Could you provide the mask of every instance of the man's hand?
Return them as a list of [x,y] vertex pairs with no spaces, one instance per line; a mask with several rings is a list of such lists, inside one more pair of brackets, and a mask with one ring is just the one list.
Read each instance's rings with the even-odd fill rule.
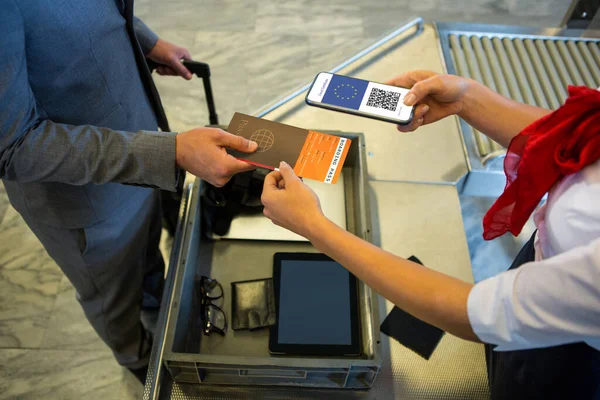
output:
[[199,128],[177,134],[176,139],[176,161],[179,167],[201,178],[218,187],[224,186],[234,174],[247,171],[254,170],[255,166],[239,160],[227,153],[226,147],[248,153],[254,152],[257,148],[257,144],[239,136],[233,135],[220,129],[212,128]]
[[292,168],[287,164],[282,161],[278,171],[273,172],[266,176],[261,200],[265,207],[263,212],[266,217],[272,220],[274,224],[281,226],[294,232],[310,239],[311,230],[317,226],[319,218],[324,218],[321,208],[319,199],[313,191],[297,177]]
[[404,99],[404,104],[408,106],[416,106],[412,122],[408,125],[398,125],[398,130],[405,132],[413,131],[422,125],[430,124],[451,115],[457,114],[462,111],[464,106],[463,102],[464,96],[470,84],[470,80],[454,75],[442,75],[428,71],[417,70],[402,74],[388,81],[387,84],[401,87],[411,89]]
[[181,63],[181,59],[192,59],[187,49],[177,46],[169,42],[159,39],[148,55],[146,56],[160,65],[155,70],[161,75],[176,76],[180,76],[188,80],[192,78],[191,72]]

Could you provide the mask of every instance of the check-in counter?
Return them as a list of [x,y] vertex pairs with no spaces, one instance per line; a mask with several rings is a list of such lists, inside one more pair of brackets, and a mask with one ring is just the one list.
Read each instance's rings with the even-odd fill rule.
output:
[[[304,99],[309,82],[303,87],[257,112],[260,117],[309,129],[360,133],[364,139],[364,170],[359,173],[369,177],[361,194],[370,232],[356,231],[358,235],[401,257],[417,256],[426,266],[470,282],[474,281],[472,263],[492,247],[481,246],[480,236],[472,221],[478,221],[484,210],[477,207],[489,201],[502,187],[501,163],[504,150],[486,141],[455,117],[419,129],[416,133],[400,133],[390,124],[306,106]],[[532,86],[530,101],[551,104],[560,98],[559,86],[571,77],[600,85],[600,74],[589,61],[600,60],[597,41],[580,38],[580,33],[555,30],[534,31],[503,27],[478,27],[426,24],[417,18],[330,71],[375,81],[384,81],[400,71],[419,69],[463,74],[477,78],[514,96]],[[205,244],[191,233],[198,229],[201,219],[197,213],[200,184],[189,177],[174,244],[144,398],[149,399],[228,399],[232,398],[295,399],[441,399],[487,399],[489,395],[483,345],[465,341],[445,334],[429,361],[425,360],[386,335],[380,334],[377,352],[381,358],[370,388],[329,390],[302,387],[238,386],[240,379],[236,376],[235,385],[203,383],[188,384],[176,382],[167,366],[174,341],[167,337],[178,316],[171,312],[181,300],[181,269],[186,257],[198,258]],[[536,49],[544,55],[554,47],[573,52],[581,50],[580,64],[562,64],[551,55],[539,63],[527,61],[526,54],[534,58]],[[381,322],[392,309],[393,304],[373,293]],[[518,249],[518,241],[493,249],[510,259]],[[522,75],[512,82],[509,67],[521,71]],[[492,71],[490,60],[501,59]],[[522,45],[525,53],[511,52]],[[290,245],[305,248],[309,243]],[[591,71],[580,71],[588,65]]]

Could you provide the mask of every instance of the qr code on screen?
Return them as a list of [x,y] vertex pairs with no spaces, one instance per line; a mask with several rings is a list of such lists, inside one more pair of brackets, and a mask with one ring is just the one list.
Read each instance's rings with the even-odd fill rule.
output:
[[395,111],[397,107],[400,97],[401,93],[383,90],[377,88],[373,88],[371,92],[366,105],[372,107],[379,108],[391,111]]

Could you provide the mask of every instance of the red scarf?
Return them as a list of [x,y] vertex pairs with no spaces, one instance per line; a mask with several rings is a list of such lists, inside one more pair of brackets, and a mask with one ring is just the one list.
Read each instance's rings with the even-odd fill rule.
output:
[[504,191],[486,214],[483,220],[484,231],[483,236],[485,240],[491,240],[509,231],[516,236],[520,233],[524,225],[543,197],[551,188],[556,183],[566,176],[577,172],[600,159],[600,92],[583,86],[577,87],[569,86],[569,97],[562,107],[534,122],[513,138],[508,148],[504,166],[507,181]]

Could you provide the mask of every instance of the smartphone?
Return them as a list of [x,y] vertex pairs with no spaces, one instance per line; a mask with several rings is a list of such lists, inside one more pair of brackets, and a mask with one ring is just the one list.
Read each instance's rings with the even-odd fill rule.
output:
[[405,106],[403,102],[404,98],[409,91],[408,89],[368,81],[346,76],[322,72],[317,75],[308,92],[305,101],[309,105],[347,113],[366,117],[397,124],[406,125],[412,121],[414,110],[413,106]]

